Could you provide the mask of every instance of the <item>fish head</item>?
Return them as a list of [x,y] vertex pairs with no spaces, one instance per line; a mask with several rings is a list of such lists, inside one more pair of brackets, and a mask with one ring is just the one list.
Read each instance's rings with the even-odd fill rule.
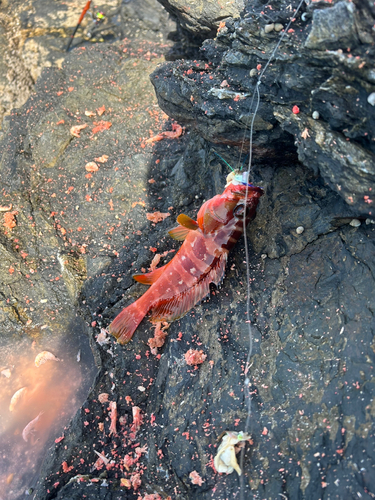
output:
[[248,182],[248,177],[246,172],[243,174],[238,174],[234,176],[226,187],[223,193],[214,197],[206,202],[199,211],[197,219],[199,226],[205,234],[211,233],[232,222],[236,222],[239,219],[243,219],[245,212],[247,222],[254,218],[256,209],[260,198],[264,193],[262,188],[254,186]]

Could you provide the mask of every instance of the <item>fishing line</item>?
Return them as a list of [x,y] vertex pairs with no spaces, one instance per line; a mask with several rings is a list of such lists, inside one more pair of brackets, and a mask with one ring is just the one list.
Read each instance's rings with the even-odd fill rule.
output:
[[[256,83],[249,108],[249,115],[253,108],[255,97],[256,99],[256,104],[252,118],[250,128],[248,169],[244,172],[243,178],[246,182],[246,188],[243,223],[244,244],[245,248],[246,274],[247,289],[246,308],[246,322],[248,326],[248,340],[249,338],[248,351],[244,373],[245,377],[244,384],[244,392],[247,409],[247,415],[245,423],[244,432],[246,435],[250,428],[252,413],[252,401],[250,389],[250,365],[253,349],[253,332],[250,317],[250,299],[251,301],[249,253],[246,229],[246,222],[247,200],[249,184],[248,181],[250,175],[252,164],[253,142],[253,135],[255,119],[260,105],[260,95],[259,88],[263,77],[267,69],[275,55],[281,43],[288,31],[298,12],[306,0],[300,0],[299,4],[290,19],[260,74]],[[244,500],[244,492],[245,488],[244,479],[244,473],[240,477],[240,499]],[[242,447],[240,457],[240,467],[243,472],[245,447]],[[241,157],[246,136],[246,129],[245,129],[240,156]]]
[[218,156],[230,169],[233,173],[234,170],[230,164],[219,154],[213,149],[212,148],[212,152]]

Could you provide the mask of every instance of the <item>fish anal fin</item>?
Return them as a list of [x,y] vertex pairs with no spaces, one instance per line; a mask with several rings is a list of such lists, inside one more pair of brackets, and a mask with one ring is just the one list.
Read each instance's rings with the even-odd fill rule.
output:
[[210,291],[209,284],[213,283],[217,286],[221,281],[224,275],[227,258],[228,253],[224,252],[217,260],[215,264],[206,275],[201,278],[196,284],[186,291],[180,293],[168,300],[161,301],[155,304],[151,311],[151,321],[166,321],[171,322],[184,316],[193,307],[209,295]]
[[163,273],[168,265],[169,265],[169,263],[159,268],[158,268],[151,272],[146,274],[133,275],[133,279],[140,283],[147,285],[151,285],[157,281]]
[[168,232],[170,236],[174,239],[178,241],[184,241],[186,238],[190,230],[180,225],[175,228],[171,230]]
[[197,222],[188,216],[184,214],[180,214],[177,218],[177,222],[182,226],[190,230],[195,230],[199,228],[199,226]]

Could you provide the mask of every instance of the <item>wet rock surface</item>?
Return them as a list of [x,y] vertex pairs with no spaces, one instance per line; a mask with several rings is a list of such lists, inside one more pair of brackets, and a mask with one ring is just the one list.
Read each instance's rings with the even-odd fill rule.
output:
[[[25,103],[33,90],[36,82],[44,67],[55,67],[60,68],[67,55],[66,49],[71,35],[85,5],[78,2],[56,2],[48,0],[39,0],[13,1],[3,0],[0,4],[0,120],[14,108],[18,108]],[[156,0],[141,0],[126,2],[119,0],[100,0],[92,2],[90,10],[86,14],[70,48],[89,45],[105,41],[113,41],[125,38],[142,39],[165,44],[168,32],[175,28],[175,23],[171,22],[168,14]],[[95,12],[105,14],[101,22],[95,23]]]
[[[1,226],[3,331],[23,332],[40,324],[41,309],[29,310],[24,299],[26,286],[35,302],[42,292],[54,298],[42,315],[61,320],[67,309],[81,315],[99,371],[85,402],[58,443],[49,450],[32,498],[143,498],[148,494],[182,499],[239,497],[241,484],[237,475],[216,474],[212,462],[223,430],[242,430],[247,415],[243,392],[248,344],[246,317],[246,265],[242,241],[231,253],[222,287],[169,328],[166,343],[155,357],[147,343],[154,329],[144,320],[129,344],[122,346],[100,334],[120,310],[142,294],[145,287],[132,281],[131,275],[148,268],[154,255],[180,246],[166,235],[180,212],[194,217],[204,201],[223,189],[228,169],[214,151],[234,166],[242,163],[241,144],[249,118],[248,103],[255,79],[248,72],[265,62],[278,40],[276,32],[264,33],[265,24],[286,23],[291,11],[282,1],[263,17],[261,5],[247,4],[240,20],[226,21],[215,39],[204,42],[201,61],[165,63],[156,68],[163,49],[145,44],[102,45],[73,51],[61,68],[46,70],[37,82],[36,93],[4,122],[1,160],[2,206],[12,204],[16,225],[12,228]],[[261,102],[254,128],[252,182],[265,188],[255,220],[249,225],[251,316],[254,338],[250,372],[252,401],[251,443],[245,446],[243,492],[246,498],[371,498],[375,495],[374,468],[374,235],[372,189],[374,174],[372,133],[373,107],[366,100],[372,88],[369,58],[373,49],[370,6],[340,3],[324,6],[328,16],[319,26],[321,4],[308,7],[304,21],[299,15],[260,84]],[[160,107],[187,129],[182,137],[147,145],[145,138],[171,126],[159,108],[147,75],[151,73]],[[203,350],[208,358],[198,367],[186,365],[184,354],[191,348]],[[328,51],[321,48],[338,15],[346,27],[336,34]],[[156,211],[172,214],[160,223],[150,223],[145,214]],[[342,90],[349,80],[355,90],[355,105]],[[196,470],[204,482],[194,485],[189,475]],[[113,430],[113,407],[109,402],[117,402],[117,428]],[[335,75],[337,86],[327,85]],[[319,110],[318,122],[310,115]],[[84,126],[75,133],[71,127]]]

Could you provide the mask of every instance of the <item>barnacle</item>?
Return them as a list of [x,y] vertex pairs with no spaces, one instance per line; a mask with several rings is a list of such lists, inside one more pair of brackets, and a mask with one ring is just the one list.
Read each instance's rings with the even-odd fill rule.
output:
[[235,469],[239,475],[243,474],[237,462],[236,455],[235,445],[243,441],[250,439],[250,435],[243,432],[239,432],[227,431],[223,438],[216,455],[214,459],[214,464],[217,472],[222,473],[231,474]]

